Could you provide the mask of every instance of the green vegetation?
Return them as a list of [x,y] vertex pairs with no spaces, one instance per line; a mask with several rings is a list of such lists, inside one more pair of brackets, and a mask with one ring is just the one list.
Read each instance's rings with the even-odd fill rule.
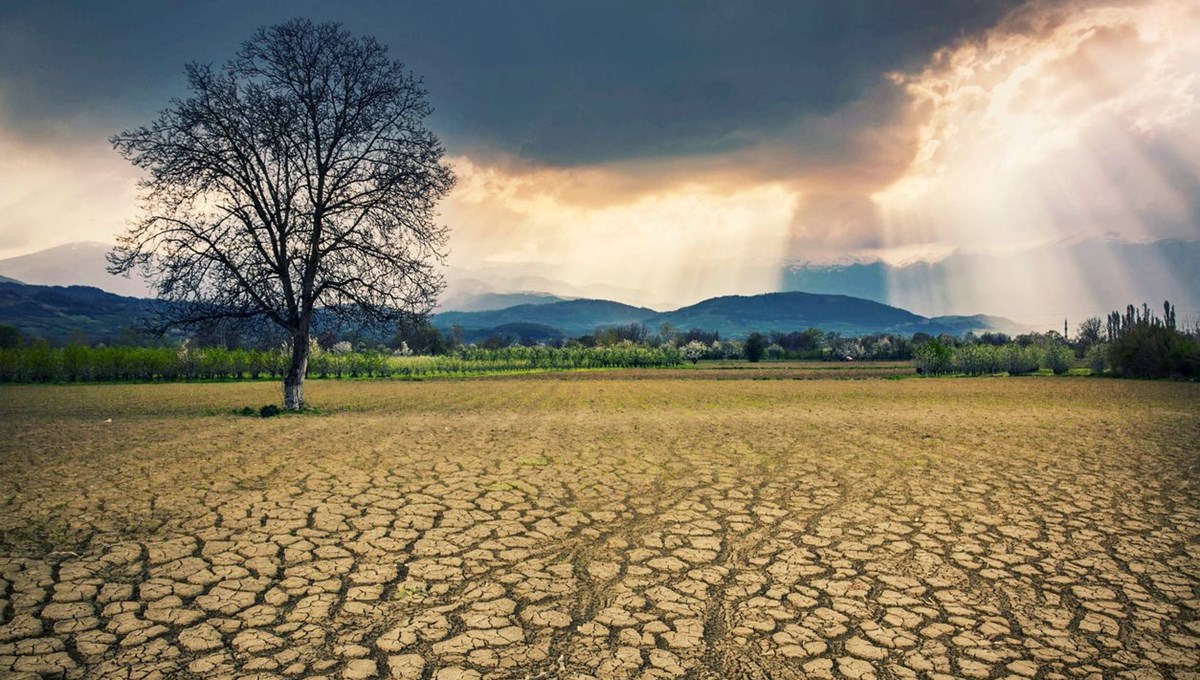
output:
[[1107,358],[1113,372],[1121,376],[1139,378],[1192,377],[1200,375],[1200,334],[1183,332],[1178,329],[1174,307],[1166,301],[1162,317],[1155,316],[1144,303],[1140,311],[1129,305],[1124,315],[1114,311],[1109,316]]
[[756,332],[750,334],[747,339],[745,345],[745,350],[746,358],[751,362],[758,362],[764,357],[767,347],[767,342],[765,336]]
[[1057,375],[1067,374],[1080,361],[1095,376],[1109,372],[1116,376],[1136,378],[1193,378],[1200,375],[1200,327],[1185,331],[1177,327],[1175,309],[1169,302],[1165,302],[1162,317],[1156,316],[1145,303],[1140,310],[1129,304],[1124,313],[1112,312],[1107,319],[1107,326],[1098,316],[1082,321],[1073,342],[1055,332],[1025,334],[1012,340],[1001,334],[988,333],[978,337],[969,334],[958,339],[943,335],[918,343],[914,337],[913,361],[918,373],[934,375],[943,374],[981,375],[1005,373],[1019,375],[1047,369]]
[[1007,373],[1011,375],[1023,375],[1033,373],[1043,368],[1048,369],[1059,375],[1066,373],[1071,367],[1074,357],[1070,348],[1063,345],[1038,346],[1033,344],[1023,345],[1014,342],[998,346],[979,343],[973,343],[950,346],[938,339],[933,339],[916,348],[913,361],[919,373],[932,375],[945,374],[984,375]]
[[[78,344],[58,349],[43,343],[0,350],[0,382],[19,383],[56,382],[218,380],[278,378],[287,370],[289,355],[282,351],[205,348],[86,347]],[[326,351],[315,347],[308,366],[309,376],[320,378],[398,377],[411,379],[554,370],[673,366],[682,363],[681,351],[671,346],[653,348],[625,343],[612,346],[592,348],[577,346],[563,348],[517,346],[494,349],[467,347],[448,355],[434,356],[395,355],[379,352]]]
[[[655,333],[639,322],[598,328],[577,338],[556,337],[543,342],[532,338],[492,335],[480,344],[463,344],[463,330],[456,328],[445,334],[424,319],[398,325],[387,341],[372,335],[324,333],[313,343],[306,376],[316,378],[386,378],[417,379],[585,369],[677,367],[686,362],[780,362],[794,360],[912,362],[920,375],[1023,375],[1043,371],[1059,375],[1088,373],[1140,378],[1200,376],[1200,329],[1181,330],[1175,326],[1174,308],[1168,303],[1159,318],[1146,305],[1110,315],[1106,323],[1097,316],[1083,321],[1073,339],[1054,331],[1010,336],[996,332],[930,335],[920,331],[910,336],[882,333],[853,337],[814,328],[790,332],[752,333],[744,340],[722,339],[719,332],[693,328],[683,332],[664,322]],[[31,340],[16,328],[0,326],[0,383],[279,379],[287,370],[289,355],[266,337],[253,337],[229,328],[200,329],[181,344],[155,347],[86,345],[86,338],[76,338],[64,347],[54,347],[44,340]]]

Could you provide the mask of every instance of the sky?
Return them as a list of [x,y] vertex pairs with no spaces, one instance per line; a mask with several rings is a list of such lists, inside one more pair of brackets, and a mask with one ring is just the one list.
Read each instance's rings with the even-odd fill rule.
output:
[[[442,221],[450,227],[450,287],[563,288],[663,308],[722,294],[766,292],[778,288],[782,267],[798,264],[881,260],[896,264],[960,253],[1004,255],[1092,238],[1131,240],[1200,239],[1200,4],[1192,0],[864,0],[777,2],[540,2],[167,2],[151,0],[100,3],[5,0],[0,12],[0,259],[72,241],[111,241],[137,213],[135,172],[106,142],[113,133],[148,122],[175,96],[184,96],[183,66],[189,61],[223,63],[256,28],[299,16],[343,23],[352,33],[374,35],[422,79],[436,109],[428,123],[443,140],[459,184],[442,205]],[[971,291],[1021,280],[1023,291],[1087,277],[1096,263],[1064,261],[1053,266],[1004,271],[1001,280],[933,281],[942,307],[921,312],[1003,312],[972,307]],[[1113,276],[1137,276],[1106,262]]]

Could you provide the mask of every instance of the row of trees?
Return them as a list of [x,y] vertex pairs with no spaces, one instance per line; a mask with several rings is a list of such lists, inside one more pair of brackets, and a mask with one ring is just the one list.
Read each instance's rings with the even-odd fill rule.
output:
[[[290,367],[290,347],[268,350],[178,347],[91,347],[75,345],[57,349],[42,343],[26,347],[0,348],[0,382],[19,383],[54,382],[212,380],[282,378]],[[472,346],[444,355],[414,355],[410,353],[355,352],[343,341],[327,351],[314,342],[310,348],[307,377],[327,378],[394,377],[407,378],[472,375],[535,370],[562,370],[673,366],[682,363],[682,353],[672,346],[654,348],[627,343],[601,348],[569,347],[563,348],[514,346],[495,350]]]
[[951,373],[972,375],[1001,373],[1024,374],[1047,368],[1057,374],[1065,373],[1076,361],[1083,360],[1093,373],[1140,378],[1188,378],[1200,376],[1200,327],[1180,329],[1174,306],[1166,301],[1160,317],[1145,303],[1139,308],[1129,304],[1123,312],[1114,311],[1104,319],[1092,317],[1081,323],[1074,339],[1069,339],[1053,331],[1020,335],[1015,338],[989,333],[977,337],[970,334],[958,339],[941,336],[916,345],[913,358],[919,372],[931,374]]
[[1163,306],[1163,313],[1160,318],[1144,303],[1140,310],[1129,304],[1124,313],[1116,311],[1109,314],[1105,326],[1105,342],[1096,343],[1089,351],[1089,362],[1094,370],[1107,368],[1117,375],[1140,378],[1189,377],[1200,376],[1200,326],[1184,330],[1179,327],[1174,306],[1167,300]]
[[[799,359],[913,360],[920,372],[931,374],[1028,373],[1046,368],[1060,374],[1082,360],[1095,372],[1134,377],[1200,376],[1200,331],[1178,329],[1173,305],[1165,302],[1161,318],[1145,305],[1109,315],[1106,323],[1097,317],[1083,321],[1073,340],[1053,331],[1012,336],[994,332],[948,336],[875,334],[851,338],[814,328],[793,332],[753,333],[744,340],[721,339],[718,332],[695,329],[680,332],[664,324],[653,334],[642,323],[600,328],[590,335],[544,343],[506,338],[477,345],[464,343],[461,327],[445,333],[417,318],[400,323],[387,343],[370,336],[325,333],[310,343],[306,376],[333,377],[418,376],[534,369],[560,369],[673,365],[683,361],[747,359],[751,361]],[[291,364],[279,344],[245,348],[227,347],[255,336],[244,332],[202,330],[180,345],[149,347],[89,347],[77,342],[60,349],[24,338],[15,328],[0,326],[0,380],[14,382],[117,380],[169,380],[283,377]]]
[[932,375],[945,374],[984,375],[1003,373],[1018,375],[1033,373],[1041,369],[1048,369],[1059,375],[1066,373],[1072,366],[1075,360],[1074,352],[1064,344],[1036,345],[1022,345],[1015,343],[1000,345],[978,343],[949,346],[935,339],[916,347],[913,360],[919,373]]

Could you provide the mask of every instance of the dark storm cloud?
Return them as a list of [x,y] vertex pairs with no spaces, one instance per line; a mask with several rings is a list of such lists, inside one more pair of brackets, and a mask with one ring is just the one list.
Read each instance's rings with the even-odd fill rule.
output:
[[[29,137],[60,136],[79,128],[119,128],[144,122],[172,96],[182,94],[182,65],[189,60],[223,62],[256,27],[299,16],[344,22],[354,33],[375,35],[425,79],[438,110],[433,121],[453,149],[490,149],[549,164],[571,165],[731,151],[762,143],[808,117],[830,116],[874,89],[890,88],[883,74],[919,66],[937,47],[996,23],[1017,0],[866,0],[757,3],[733,2],[417,2],[405,3],[243,2],[169,3],[149,0],[142,2],[9,2],[0,7],[0,107],[7,128]],[[822,139],[796,140],[798,150],[826,143]]]

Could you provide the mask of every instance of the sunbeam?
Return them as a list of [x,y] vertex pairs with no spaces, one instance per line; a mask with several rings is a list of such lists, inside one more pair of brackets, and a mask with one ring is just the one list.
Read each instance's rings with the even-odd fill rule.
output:
[[511,277],[534,275],[554,279],[581,288],[602,285],[626,289],[626,302],[648,305],[694,301],[715,295],[764,292],[774,285],[796,201],[794,192],[779,183],[728,188],[690,182],[619,201],[587,203],[587,183],[599,186],[609,180],[601,175],[547,170],[524,175],[480,166],[463,157],[455,162],[462,188],[452,196],[444,211],[457,226],[461,246],[452,256],[454,265],[470,268],[487,267],[495,275]]
[[[1200,127],[1200,7],[1188,1],[1163,0],[1126,7],[1031,11],[1017,16],[982,37],[942,51],[921,74],[894,77],[907,88],[916,110],[927,111],[917,154],[905,177],[872,196],[880,207],[885,244],[890,247],[942,242],[967,253],[1020,252],[1040,245],[1117,234],[1126,239],[1196,238],[1199,234],[1196,130]],[[892,282],[891,301],[923,313],[993,312],[1045,324],[1065,314],[1100,313],[1114,301],[1107,296],[1134,277],[1154,277],[1154,271],[1127,271],[1112,263],[1007,256],[1004,267],[974,266],[954,269],[951,280],[928,280],[926,289],[910,280]],[[1164,280],[1161,295],[1181,292]]]

